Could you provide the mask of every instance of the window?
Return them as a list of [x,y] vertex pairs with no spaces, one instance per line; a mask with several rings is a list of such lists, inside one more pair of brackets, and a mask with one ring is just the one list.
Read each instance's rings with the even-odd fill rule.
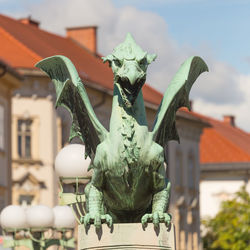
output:
[[31,158],[31,128],[32,120],[28,119],[19,119],[18,122],[18,153],[19,157],[24,158]]
[[19,195],[19,205],[25,206],[30,205],[31,205],[34,198],[34,195]]
[[0,106],[0,150],[3,150],[4,148],[4,108],[1,104]]

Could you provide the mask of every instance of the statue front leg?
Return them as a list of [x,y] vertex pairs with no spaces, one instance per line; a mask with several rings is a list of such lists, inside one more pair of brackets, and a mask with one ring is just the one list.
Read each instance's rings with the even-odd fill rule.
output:
[[95,226],[95,227],[99,229],[101,226],[102,222],[107,223],[108,226],[111,227],[113,222],[112,218],[109,214],[105,214],[103,202],[103,196],[102,192],[97,189],[96,187],[91,184],[89,191],[88,198],[88,212],[84,217],[84,223],[85,227],[88,225],[93,223]]
[[157,227],[160,225],[158,224],[162,222],[168,225],[170,224],[171,220],[171,215],[167,213],[166,212],[168,207],[170,194],[170,191],[171,185],[169,181],[167,184],[167,187],[161,191],[155,194],[154,193],[152,204],[152,213],[150,214],[146,214],[142,217],[141,222],[143,226],[147,226],[145,225],[149,222],[153,222],[154,226]]

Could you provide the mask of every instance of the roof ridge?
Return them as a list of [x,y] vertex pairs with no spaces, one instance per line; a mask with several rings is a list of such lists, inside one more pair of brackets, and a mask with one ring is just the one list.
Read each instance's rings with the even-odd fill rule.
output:
[[31,55],[32,57],[38,61],[42,60],[42,57],[41,57],[33,51],[30,49],[25,45],[17,39],[3,28],[1,26],[0,28],[0,33],[4,33],[2,34],[4,35],[8,38],[16,43],[21,48]]
[[214,121],[217,122],[223,122],[215,118],[211,117],[207,115],[202,114],[194,111],[184,110],[187,112],[189,112],[193,114],[194,115],[196,115],[200,117],[201,118]]
[[[12,22],[16,22],[20,25],[23,25],[23,27],[28,26],[30,27],[28,28],[35,28],[30,25],[26,24],[25,24],[21,22],[20,23],[20,19],[17,19],[10,16],[8,16],[4,14],[0,13],[0,18],[1,16],[6,19],[10,19]],[[49,33],[51,35],[58,36],[56,37],[64,38],[64,36],[56,33],[54,33],[51,31],[45,30],[39,27],[36,27],[36,29],[42,32]]]
[[215,122],[219,124],[227,127],[231,129],[237,130],[239,132],[244,133],[242,134],[249,136],[250,138],[250,133],[249,133],[246,131],[245,131],[241,128],[237,126],[233,126],[226,123],[222,120],[216,119],[218,118],[211,117],[207,115],[202,114],[194,111],[184,110],[183,111],[191,113],[193,115],[200,117],[202,119],[206,119],[211,121],[208,122],[212,123],[210,122]]

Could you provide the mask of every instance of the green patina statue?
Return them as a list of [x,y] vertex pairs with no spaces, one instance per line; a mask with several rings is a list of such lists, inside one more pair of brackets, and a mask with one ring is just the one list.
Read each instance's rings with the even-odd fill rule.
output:
[[64,106],[70,111],[73,121],[70,135],[70,139],[77,136],[85,143],[86,153],[92,160],[90,167],[93,171],[92,180],[85,190],[88,208],[88,212],[84,217],[83,221],[86,226],[93,222],[98,229],[103,221],[111,226],[113,222],[142,222],[143,226],[152,221],[156,227],[161,222],[169,224],[172,217],[167,213],[170,191],[170,182],[166,179],[164,165],[164,148],[169,140],[179,140],[175,124],[176,111],[183,106],[189,107],[188,95],[193,84],[199,75],[208,69],[204,61],[198,57],[192,57],[186,60],[168,87],[159,107],[152,132],[148,131],[144,103],[141,89],[146,79],[146,71],[149,64],[157,58],[155,54],[151,55],[143,51],[135,42],[129,33],[124,42],[115,48],[113,54],[103,58],[104,62],[108,62],[114,73],[114,86],[112,112],[109,132],[102,126],[95,115],[82,82],[75,68],[69,59],[63,56],[53,56],[40,61],[36,66],[46,72],[54,82],[57,96],[56,106]]

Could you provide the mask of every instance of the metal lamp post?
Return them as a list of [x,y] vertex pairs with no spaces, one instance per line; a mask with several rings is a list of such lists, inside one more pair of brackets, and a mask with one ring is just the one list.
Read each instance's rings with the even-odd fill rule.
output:
[[65,206],[59,207],[55,207],[52,209],[43,205],[31,206],[26,209],[20,206],[11,205],[4,208],[0,216],[1,225],[5,236],[11,236],[5,238],[3,246],[6,248],[13,247],[25,246],[31,249],[38,249],[43,250],[53,245],[62,246],[64,247],[75,248],[75,244],[73,236],[73,230],[75,226],[75,218],[70,208]]
[[75,248],[75,244],[73,236],[73,230],[76,225],[76,220],[80,225],[86,212],[86,208],[84,190],[91,178],[92,172],[87,170],[91,162],[90,158],[85,158],[85,146],[80,144],[70,144],[62,149],[58,154],[55,160],[55,168],[56,172],[59,177],[60,191],[59,195],[60,201],[60,206],[57,206],[52,209],[46,206],[41,205],[25,208],[20,206],[12,205],[4,208],[0,216],[1,225],[5,236],[11,236],[4,239],[4,248],[12,247],[25,246],[31,249],[47,249],[50,245],[55,245],[72,248]]
[[55,169],[59,177],[60,188],[61,190],[59,194],[60,201],[60,205],[69,205],[73,210],[75,214],[76,219],[79,224],[82,224],[83,218],[86,213],[86,205],[84,191],[87,185],[91,178],[92,171],[88,171],[89,166],[91,161],[89,157],[85,158],[85,146],[80,144],[70,144],[63,148],[58,154],[55,160]]

